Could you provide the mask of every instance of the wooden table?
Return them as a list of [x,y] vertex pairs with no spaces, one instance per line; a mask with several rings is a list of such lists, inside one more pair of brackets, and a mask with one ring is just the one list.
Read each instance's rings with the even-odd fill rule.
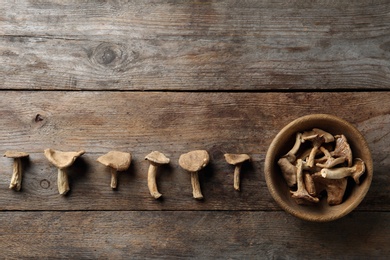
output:
[[[8,189],[12,171],[12,161],[6,158],[0,159],[0,250],[1,258],[17,259],[24,258],[120,259],[153,258],[247,259],[386,258],[390,256],[390,1],[256,1],[103,1],[4,1],[0,7],[0,149],[25,151],[31,154],[24,167],[22,190],[17,192]],[[353,212],[342,219],[327,223],[313,223],[300,220],[282,211],[269,194],[263,172],[265,155],[270,143],[280,129],[295,118],[312,113],[327,113],[339,116],[356,126],[368,141],[374,161],[374,179],[366,198]],[[48,147],[65,151],[87,150],[69,171],[71,190],[67,196],[58,195],[56,169],[44,157],[43,150]],[[192,198],[190,176],[179,167],[178,159],[181,154],[196,149],[207,149],[211,158],[210,165],[199,175],[205,199],[199,202]],[[129,151],[134,156],[129,170],[118,175],[119,188],[114,191],[110,188],[109,170],[95,160],[110,150]],[[160,168],[157,182],[164,199],[156,201],[149,194],[146,182],[148,164],[143,157],[153,150],[163,151],[171,160],[170,166]],[[242,167],[242,191],[233,191],[233,168],[222,158],[225,152],[250,154],[254,161]]]

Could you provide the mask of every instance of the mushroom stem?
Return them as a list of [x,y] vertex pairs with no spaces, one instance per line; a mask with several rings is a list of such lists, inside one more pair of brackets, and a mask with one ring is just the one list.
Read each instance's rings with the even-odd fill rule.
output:
[[70,190],[69,185],[68,177],[66,171],[66,169],[60,169],[59,167],[58,172],[58,179],[57,181],[59,193],[62,195],[66,195],[66,193]]
[[318,145],[314,145],[310,153],[309,157],[307,161],[307,165],[310,167],[313,167],[314,165],[314,159],[316,154],[319,149],[319,146]]
[[298,160],[297,165],[297,187],[298,191],[301,191],[305,189],[305,186],[303,180],[302,164],[302,160]]
[[117,170],[113,168],[111,168],[111,187],[112,189],[116,189],[117,187]]
[[305,187],[310,196],[315,196],[316,194],[315,185],[312,177],[311,174],[306,172],[305,174],[304,172],[304,181]]
[[242,164],[240,163],[238,164],[236,164],[234,172],[234,188],[236,191],[240,191],[240,172]]
[[320,173],[324,178],[331,179],[341,179],[346,177],[351,176],[358,185],[359,183],[359,179],[361,175],[365,172],[365,165],[364,163],[361,159],[357,158],[355,160],[355,165],[351,167],[344,167],[332,169],[328,169],[326,168],[322,169]]
[[296,199],[303,199],[310,202],[316,202],[316,204],[319,200],[320,199],[311,196],[308,192],[305,187],[303,176],[302,165],[302,160],[300,159],[298,159],[297,164],[297,191],[291,191],[292,197]]
[[317,128],[313,128],[313,129],[310,133],[311,135],[311,132],[315,133],[315,135],[309,136],[306,137],[306,140],[311,140],[312,144],[313,142],[313,147],[311,151],[307,162],[309,167],[313,167],[314,165],[314,159],[317,152],[320,148],[323,143],[327,143],[332,142],[334,141],[334,137],[329,133]]
[[354,169],[353,168],[341,167],[343,168],[329,169],[324,168],[326,169],[321,170],[321,173],[322,177],[330,179],[341,179],[345,177],[351,176],[351,175],[354,171]]
[[296,140],[294,145],[292,149],[285,155],[282,157],[287,158],[292,164],[296,159],[296,154],[298,151],[302,143],[302,135],[301,133],[297,133],[296,136]]
[[151,196],[155,198],[156,199],[160,198],[162,195],[162,194],[158,192],[156,181],[156,175],[158,166],[151,162],[148,171],[148,186]]
[[316,166],[323,168],[333,168],[335,166],[345,162],[346,158],[342,157],[336,158],[331,157],[324,163],[316,163]]
[[21,159],[19,158],[14,158],[13,167],[13,172],[9,188],[18,191],[21,189],[22,175],[22,166]]
[[198,173],[199,172],[191,172],[191,182],[193,190],[193,196],[195,199],[202,200],[203,198],[203,197],[200,186],[199,182]]
[[325,155],[317,160],[320,162],[316,163],[317,168],[318,167],[325,168],[331,168],[339,164],[343,163],[346,159],[345,157],[333,158],[331,154],[327,149],[322,146],[319,148],[324,154]]

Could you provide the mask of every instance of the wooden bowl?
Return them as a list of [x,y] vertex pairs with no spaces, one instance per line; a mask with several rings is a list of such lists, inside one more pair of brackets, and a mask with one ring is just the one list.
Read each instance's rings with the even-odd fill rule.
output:
[[[287,212],[297,217],[308,221],[321,222],[331,221],[342,217],[346,215],[356,208],[363,199],[368,191],[373,177],[373,164],[370,151],[366,141],[360,132],[352,125],[346,121],[335,116],[326,114],[314,114],[301,117],[293,121],[284,127],[277,135],[272,142],[267,152],[264,169],[266,182],[270,193],[277,203]],[[353,158],[360,158],[366,163],[366,171],[360,178],[360,185],[356,184],[348,177],[347,189],[344,195],[342,204],[331,206],[327,204],[326,198],[322,198],[319,203],[311,205],[299,205],[291,196],[290,191],[277,163],[278,159],[289,151],[294,144],[296,133],[310,130],[314,128],[319,128],[328,132],[334,135],[341,134],[345,135],[352,150]]]

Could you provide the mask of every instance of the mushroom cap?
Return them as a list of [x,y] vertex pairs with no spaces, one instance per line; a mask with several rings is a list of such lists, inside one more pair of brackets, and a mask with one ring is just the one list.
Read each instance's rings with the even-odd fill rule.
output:
[[345,136],[344,135],[340,135],[336,137],[336,143],[334,151],[330,153],[334,156],[341,157],[345,157],[347,161],[349,168],[352,164],[352,151]]
[[179,159],[179,165],[184,169],[190,172],[196,172],[202,169],[208,164],[209,160],[209,155],[207,151],[205,150],[195,150],[181,155]]
[[110,167],[117,170],[118,171],[124,171],[128,169],[130,165],[131,161],[131,154],[129,153],[117,151],[111,151],[106,154],[101,156],[97,159],[97,161],[108,167]]
[[313,131],[317,133],[319,136],[323,138],[325,143],[333,142],[334,140],[334,136],[331,134],[321,129],[315,128],[313,128]]
[[321,138],[323,141],[323,143],[327,143],[335,141],[334,140],[334,136],[331,134],[321,129],[317,128],[313,128],[312,131],[305,131],[302,135],[302,139],[303,141],[308,140],[313,141],[319,139],[317,138]]
[[326,190],[327,194],[327,201],[329,205],[337,205],[341,203],[347,186],[347,178],[337,179],[330,179],[324,178],[319,174],[317,173],[312,175],[317,195],[319,195],[322,191]]
[[151,162],[151,163],[160,164],[168,164],[170,161],[171,160],[164,155],[164,154],[158,151],[154,151],[150,153],[145,157],[145,160],[147,160]]
[[355,158],[354,162],[354,166],[356,169],[355,174],[361,175],[362,174],[365,172],[365,164],[363,160],[359,158]]
[[290,187],[294,186],[297,182],[297,167],[296,167],[286,158],[281,157],[277,162],[281,170],[283,176],[286,181],[288,186]]
[[51,163],[57,167],[57,168],[62,169],[66,168],[72,165],[77,158],[85,153],[85,151],[83,150],[76,152],[67,152],[57,151],[49,148],[44,150],[44,153],[46,157]]
[[28,157],[29,155],[28,153],[15,151],[6,151],[4,155],[4,157],[11,158],[19,158]]
[[250,156],[246,154],[224,154],[225,159],[228,163],[232,165],[236,165],[244,162],[250,160]]

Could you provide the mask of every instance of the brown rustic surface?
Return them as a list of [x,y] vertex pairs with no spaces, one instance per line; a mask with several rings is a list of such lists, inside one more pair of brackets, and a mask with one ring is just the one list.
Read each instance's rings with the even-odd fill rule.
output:
[[[30,153],[29,160],[25,161],[21,193],[7,189],[12,173],[12,160],[0,158],[0,254],[2,258],[70,258],[74,259],[107,258],[220,258],[224,259],[279,258],[389,258],[390,178],[390,9],[390,1],[191,1],[4,1],[0,6],[0,151],[17,150]],[[298,117],[314,113],[328,113],[336,115],[355,125],[367,139],[374,162],[374,179],[365,200],[348,217],[329,223],[311,223],[299,220],[282,211],[268,193],[263,173],[265,154],[273,138],[283,126]],[[43,150],[48,147],[66,151],[87,150],[69,171],[71,191],[66,197],[59,195],[57,189],[57,171],[44,157]],[[177,165],[181,154],[195,149],[206,149],[210,154],[211,164],[199,173],[204,202],[193,200],[189,175]],[[134,158],[129,169],[118,174],[118,191],[110,189],[110,172],[95,159],[111,150],[131,152]],[[171,158],[171,165],[159,168],[157,184],[165,199],[157,201],[150,197],[146,182],[148,164],[143,157],[153,150],[159,150]],[[224,162],[223,153],[248,153],[254,161],[242,167],[241,193],[233,190],[233,167]]]
[[390,4],[388,0],[370,1],[289,1],[259,1],[255,0],[241,1],[177,1],[21,1],[3,0],[0,9],[1,20],[0,55],[0,88],[11,89],[156,90],[262,90],[289,89],[389,89],[390,73]]
[[276,259],[341,259],[385,259],[390,253],[387,240],[390,229],[390,216],[388,212],[378,212],[374,214],[365,212],[354,213],[342,219],[329,223],[309,223],[288,216],[283,212],[227,212],[213,211],[193,212],[189,211],[145,212],[124,211],[70,212],[46,212],[5,212],[0,217],[2,228],[8,231],[1,234],[3,252],[10,258],[38,256],[42,258],[101,259],[129,259],[160,258],[177,259],[185,258],[214,259],[257,259],[261,258]]

